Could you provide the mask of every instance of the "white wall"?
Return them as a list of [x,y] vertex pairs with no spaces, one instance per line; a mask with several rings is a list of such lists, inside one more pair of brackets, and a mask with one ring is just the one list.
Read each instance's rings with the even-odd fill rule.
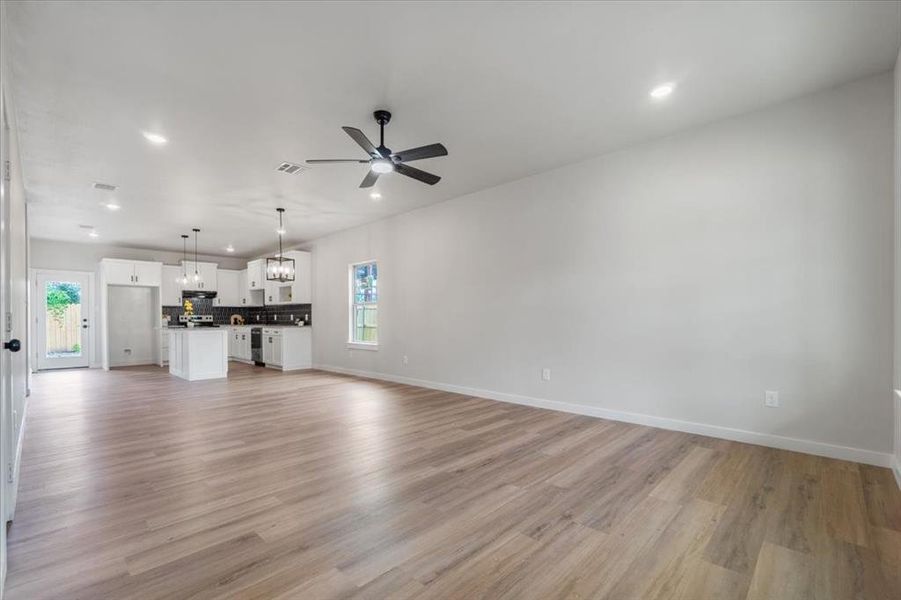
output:
[[894,154],[894,216],[895,238],[894,272],[895,278],[894,333],[894,386],[895,390],[894,401],[895,410],[894,421],[895,432],[893,468],[897,482],[901,487],[901,50],[899,52],[894,71],[894,106],[895,114],[894,139],[895,143]]
[[108,306],[108,340],[109,362],[111,367],[131,365],[150,364],[155,362],[155,337],[157,333],[158,320],[154,295],[158,291],[144,287],[108,286],[109,301]]
[[[314,361],[321,366],[457,386],[523,401],[546,400],[594,414],[634,413],[861,449],[860,459],[887,462],[891,448],[892,320],[892,74],[886,73],[737,118],[507,184],[318,240],[314,245]],[[380,266],[380,348],[378,352],[347,351],[347,264],[377,258]],[[764,390],[779,390],[782,408],[763,408]],[[540,381],[542,367],[552,368],[552,382]]]
[[[95,271],[101,258],[113,258],[162,262],[166,264],[180,264],[183,256],[181,252],[175,252],[124,247],[98,243],[77,243],[31,238],[31,267],[40,269]],[[221,269],[242,269],[246,267],[247,259],[202,255],[198,255],[200,261],[217,263]],[[189,259],[193,259],[193,255],[189,253]]]

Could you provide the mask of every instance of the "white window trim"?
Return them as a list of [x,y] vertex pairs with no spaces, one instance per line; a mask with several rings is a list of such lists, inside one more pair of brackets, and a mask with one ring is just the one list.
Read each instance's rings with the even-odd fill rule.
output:
[[[354,270],[356,266],[371,263],[379,264],[377,259],[368,259],[353,262],[348,264],[348,311],[347,334],[346,349],[355,350],[378,351],[379,347],[379,342],[362,342],[353,340],[354,322]],[[373,303],[361,303],[358,305],[373,304],[378,308],[379,302]],[[379,273],[381,273],[381,268],[379,265]]]
[[379,349],[379,344],[376,342],[346,342],[346,348],[350,350],[355,350],[378,351]]

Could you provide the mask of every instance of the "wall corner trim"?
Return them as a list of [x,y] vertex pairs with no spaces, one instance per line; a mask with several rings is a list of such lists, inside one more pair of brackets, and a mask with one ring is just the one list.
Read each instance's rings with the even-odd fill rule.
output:
[[887,453],[820,442],[674,419],[639,413],[612,410],[583,404],[558,401],[467,387],[382,373],[351,369],[325,364],[313,364],[314,369],[348,375],[410,385],[538,408],[636,424],[716,438],[860,463],[893,469],[901,486],[901,467],[891,454]]

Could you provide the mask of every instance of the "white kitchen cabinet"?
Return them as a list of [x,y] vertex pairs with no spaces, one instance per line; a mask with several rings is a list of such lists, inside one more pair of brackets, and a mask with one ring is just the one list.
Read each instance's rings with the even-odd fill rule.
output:
[[242,291],[240,285],[240,271],[219,269],[217,272],[217,296],[214,300],[214,306],[233,307],[237,307],[242,305]]
[[181,306],[182,302],[181,294],[182,290],[180,280],[183,274],[182,267],[173,265],[162,265],[161,288],[161,302],[163,306]]
[[282,340],[280,330],[275,328],[263,328],[262,351],[263,361],[267,366],[271,365],[280,367],[282,362]]
[[294,251],[284,252],[285,258],[291,258],[295,260],[295,280],[291,282],[266,281],[264,285],[264,304],[269,305],[298,304],[308,304],[312,302],[311,285],[311,256],[310,252]]
[[[181,261],[187,271],[189,282],[185,287],[190,290],[217,291],[217,277],[218,267],[216,263],[201,262],[197,262],[195,270],[195,261]],[[200,276],[200,281],[194,282],[195,271]]]
[[237,342],[237,352],[236,357],[241,360],[248,361],[252,361],[251,335],[251,331],[249,327],[243,327],[239,333],[240,338]]
[[148,286],[153,287],[161,285],[162,271],[162,263],[137,261],[134,263],[135,269],[135,284],[142,286]]
[[244,326],[238,327],[229,327],[229,358],[235,360],[250,362],[252,357],[251,346],[251,334],[250,327]]
[[247,288],[250,290],[264,290],[265,286],[265,259],[258,259],[247,263]]
[[102,275],[106,285],[117,285],[159,287],[161,283],[163,263],[155,262],[103,258],[100,262]]
[[265,282],[264,299],[264,305],[292,304],[292,286],[291,282],[267,281]]
[[263,300],[264,290],[253,290],[249,288],[248,278],[248,270],[246,269],[239,272],[239,288],[241,291],[241,306],[263,306]]
[[285,371],[289,370],[306,369],[312,368],[312,354],[311,347],[312,327],[282,326],[263,328],[263,361],[267,366]]

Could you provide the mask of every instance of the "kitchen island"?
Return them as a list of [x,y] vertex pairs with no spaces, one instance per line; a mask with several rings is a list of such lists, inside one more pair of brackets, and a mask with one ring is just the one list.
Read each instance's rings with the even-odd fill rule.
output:
[[225,328],[213,327],[182,327],[169,329],[169,374],[191,381],[223,378],[227,377],[228,365],[228,332]]

